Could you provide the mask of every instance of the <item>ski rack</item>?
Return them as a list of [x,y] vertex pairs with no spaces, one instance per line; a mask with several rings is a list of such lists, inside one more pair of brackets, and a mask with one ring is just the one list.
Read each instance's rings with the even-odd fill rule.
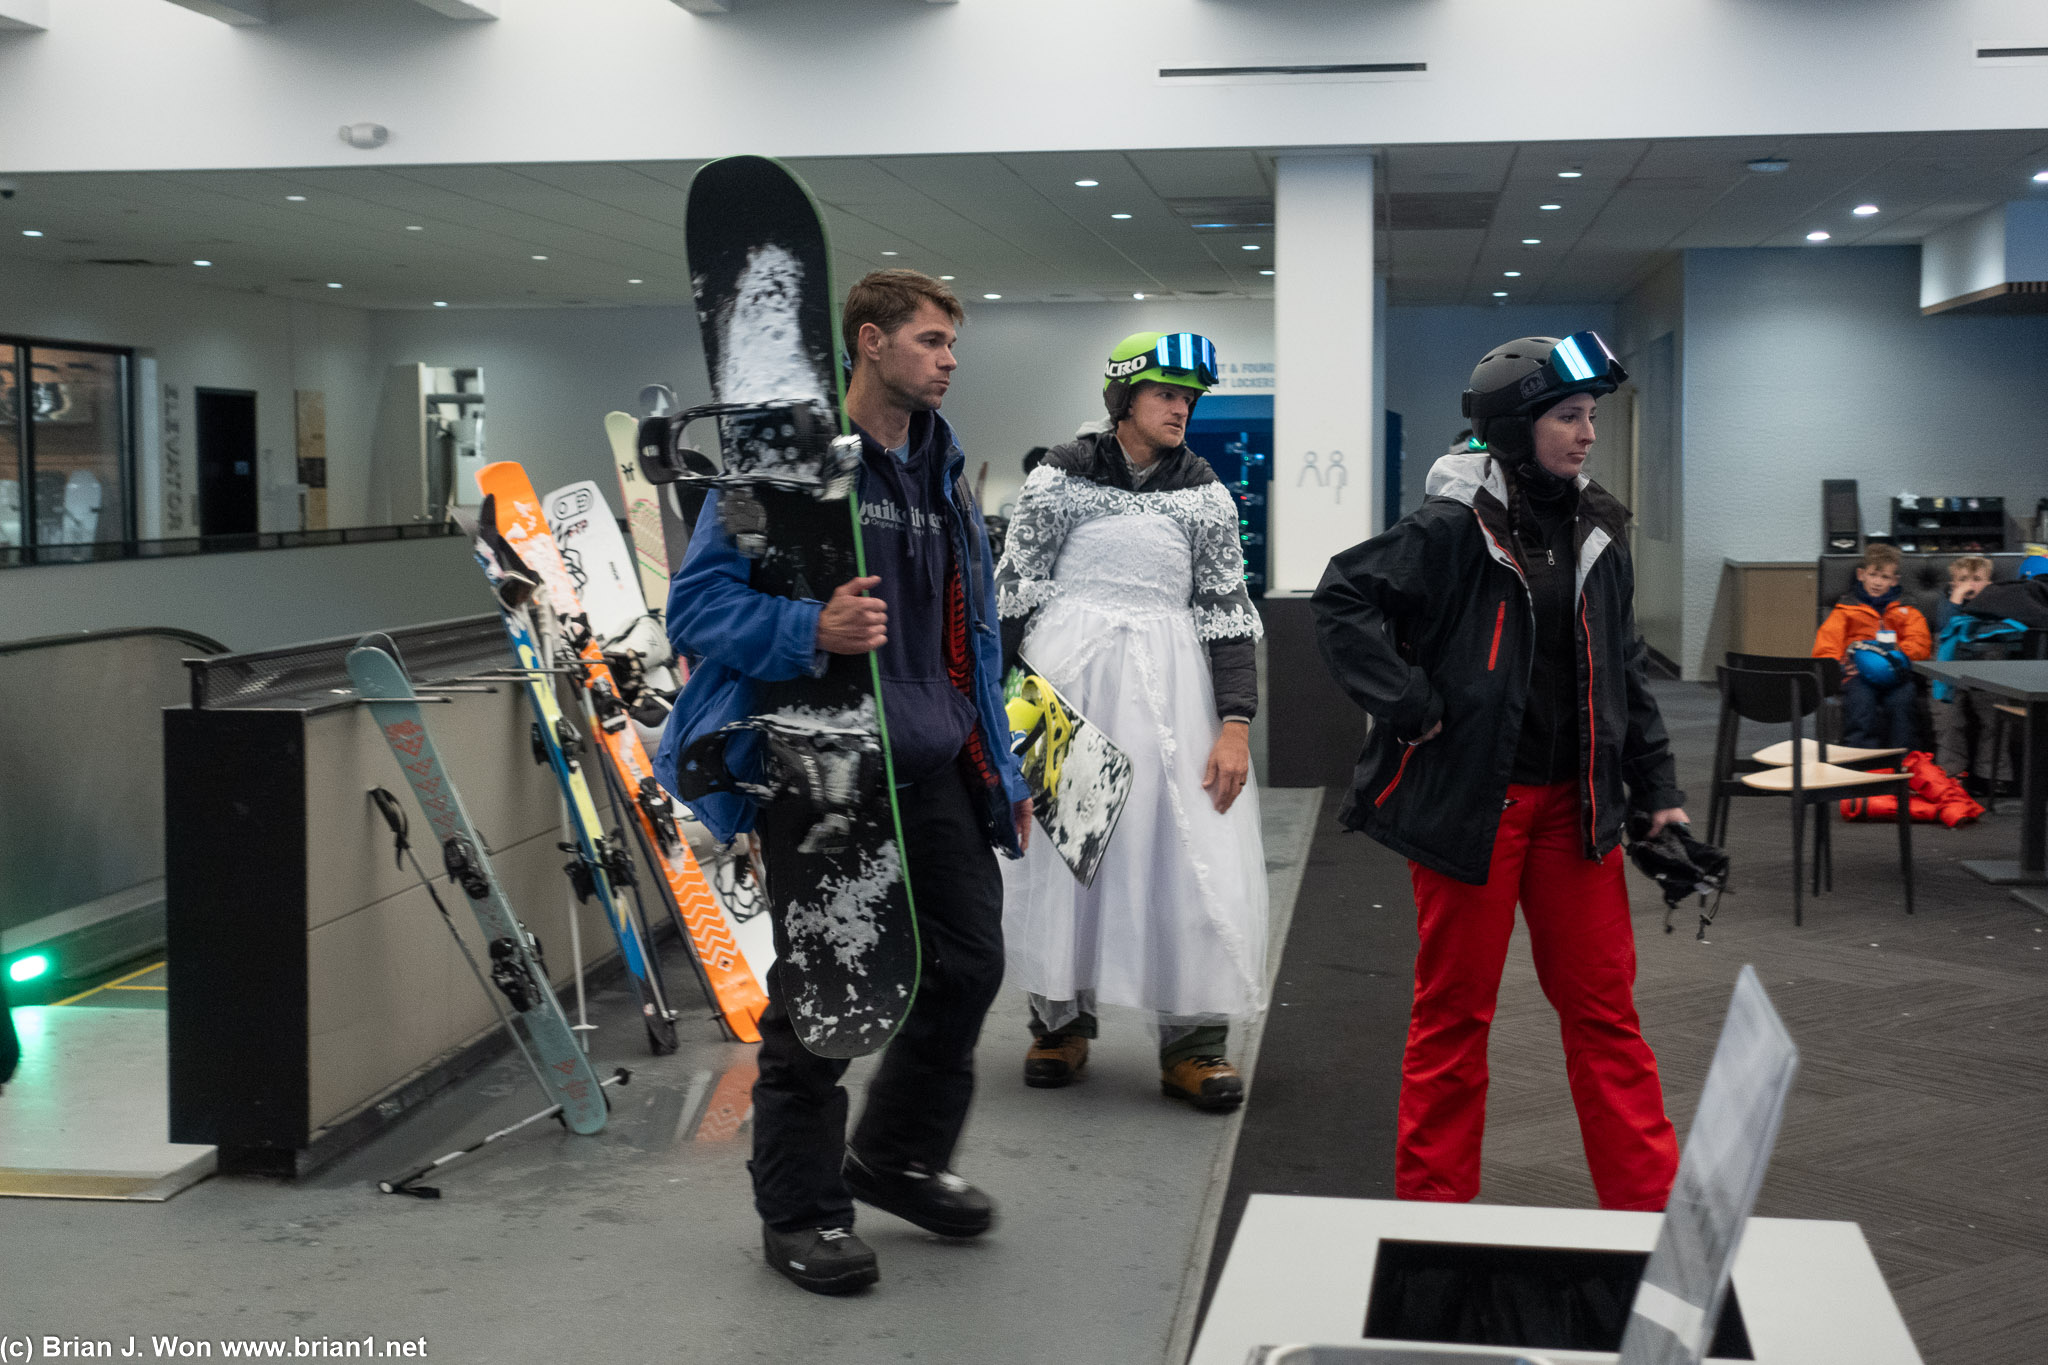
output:
[[[186,659],[193,710],[259,707],[270,701],[327,701],[337,705],[357,702],[344,660],[362,636],[358,633],[273,649]],[[496,612],[424,624],[387,632],[400,648],[416,676],[430,689],[440,681],[491,681],[476,675],[517,666]]]

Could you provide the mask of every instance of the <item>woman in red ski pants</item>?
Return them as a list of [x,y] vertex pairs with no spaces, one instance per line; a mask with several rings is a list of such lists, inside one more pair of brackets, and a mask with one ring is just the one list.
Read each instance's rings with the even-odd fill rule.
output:
[[1345,690],[1376,718],[1341,820],[1410,858],[1420,937],[1400,1104],[1395,1190],[1402,1199],[1469,1200],[1478,1193],[1488,1074],[1487,1043],[1516,905],[1521,904],[1542,989],[1560,1017],[1569,1083],[1595,1188],[1603,1208],[1662,1209],[1676,1169],[1678,1146],[1634,1005],[1635,950],[1620,846],[1630,808],[1649,812],[1654,828],[1686,820],[1667,736],[1646,682],[1644,647],[1634,622],[1625,507],[1580,472],[1594,439],[1595,402],[1627,376],[1595,333],[1521,339],[1494,349],[1477,366],[1463,400],[1476,437],[1432,467],[1426,504],[1386,532],[1333,558],[1313,601],[1324,658]]

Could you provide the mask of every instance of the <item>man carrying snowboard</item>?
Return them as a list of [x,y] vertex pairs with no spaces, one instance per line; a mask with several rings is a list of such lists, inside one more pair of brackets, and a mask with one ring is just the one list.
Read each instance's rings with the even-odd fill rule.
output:
[[[780,961],[770,970],[754,1103],[753,1182],[768,1263],[800,1286],[822,1294],[852,1291],[878,1279],[875,1253],[853,1233],[854,1197],[943,1236],[974,1237],[993,1224],[993,1201],[948,1169],[973,1093],[972,1051],[1003,976],[1002,884],[993,850],[1020,855],[1032,813],[1020,771],[1007,751],[992,570],[985,530],[962,477],[964,454],[938,410],[956,363],[951,351],[964,310],[946,285],[912,270],[870,273],[849,291],[841,327],[854,366],[844,405],[863,446],[858,491],[868,576],[838,586],[824,603],[771,596],[749,587],[749,567],[720,523],[716,491],[707,500],[671,589],[667,621],[677,651],[704,656],[673,714],[657,766],[673,785],[677,758],[696,738],[753,712],[756,685],[821,671],[826,656],[876,653],[921,949],[921,982],[913,1006],[870,1083],[864,1114],[848,1142],[844,1060],[817,1056],[802,1047],[791,1021]],[[755,824],[754,804],[732,797],[701,803],[697,811],[722,841]],[[759,811],[763,845],[804,837],[805,815],[772,807]]]

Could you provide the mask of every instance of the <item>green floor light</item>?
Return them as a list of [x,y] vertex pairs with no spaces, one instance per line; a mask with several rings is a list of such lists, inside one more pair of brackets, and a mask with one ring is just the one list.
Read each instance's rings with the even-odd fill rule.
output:
[[10,980],[20,983],[34,980],[48,973],[51,967],[50,959],[46,955],[38,953],[24,956],[15,960],[9,965],[8,972]]

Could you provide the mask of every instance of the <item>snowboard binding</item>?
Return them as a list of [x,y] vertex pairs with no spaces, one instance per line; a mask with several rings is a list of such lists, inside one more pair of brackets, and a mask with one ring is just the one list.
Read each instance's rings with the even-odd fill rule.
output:
[[515,1013],[524,1014],[540,999],[540,989],[519,952],[519,946],[511,937],[494,939],[489,946],[491,962],[490,974],[492,982],[503,995]]
[[1008,702],[1005,710],[1012,733],[1012,753],[1022,757],[1026,781],[1034,788],[1057,792],[1061,769],[1073,737],[1073,720],[1058,694],[1038,674],[1024,676],[1018,695]]
[[[815,820],[798,844],[804,854],[838,853],[853,845],[857,811],[886,796],[886,762],[878,732],[870,730],[778,715],[743,718],[703,737],[686,751],[679,769],[680,795],[686,802],[719,791],[739,792],[764,804],[793,804],[815,813]],[[760,737],[762,779],[752,781],[733,772],[726,758],[731,739],[744,733]]]
[[[753,403],[714,403],[642,420],[639,439],[642,469],[652,482],[692,484],[721,490],[720,522],[743,557],[760,558],[769,548],[768,511],[755,494],[762,488],[805,494],[819,501],[842,500],[850,493],[861,462],[860,438],[839,434],[829,407],[812,399],[795,399]],[[683,442],[688,423],[703,418],[718,418],[726,465],[722,473],[707,456]]]

